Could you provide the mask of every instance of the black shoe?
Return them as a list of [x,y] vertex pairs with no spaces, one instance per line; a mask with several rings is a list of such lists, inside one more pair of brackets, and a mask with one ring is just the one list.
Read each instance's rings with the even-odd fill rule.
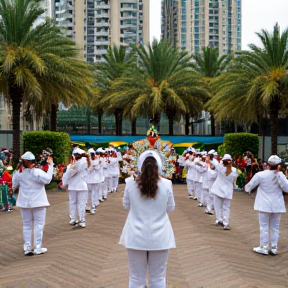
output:
[[87,212],[85,213],[90,213],[90,210],[88,209],[84,210]]

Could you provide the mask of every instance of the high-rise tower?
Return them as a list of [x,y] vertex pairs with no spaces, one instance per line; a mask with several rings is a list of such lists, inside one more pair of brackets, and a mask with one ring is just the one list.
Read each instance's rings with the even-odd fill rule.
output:
[[58,25],[67,29],[67,35],[74,39],[78,47],[84,51],[84,57],[87,62],[92,63],[103,61],[103,57],[106,53],[108,46],[112,44],[117,45],[128,45],[132,43],[137,44],[145,43],[149,41],[149,12],[150,0],[54,0],[54,16]]
[[172,43],[190,52],[195,53],[200,52],[202,47],[210,46],[218,48],[220,54],[225,54],[230,51],[241,50],[241,0],[162,0],[162,11],[161,34],[161,39],[167,39]]

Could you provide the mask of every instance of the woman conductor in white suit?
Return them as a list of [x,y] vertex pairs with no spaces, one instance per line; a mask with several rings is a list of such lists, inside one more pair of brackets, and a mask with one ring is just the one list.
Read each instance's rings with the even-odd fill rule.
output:
[[130,209],[119,243],[128,249],[129,275],[129,288],[144,287],[148,284],[146,283],[147,269],[149,269],[149,287],[154,288],[162,288],[166,287],[166,271],[169,252],[169,248],[175,248],[175,242],[174,235],[170,221],[167,212],[172,212],[175,207],[172,184],[170,180],[165,179],[160,176],[162,165],[161,159],[158,153],[154,150],[147,150],[141,154],[138,160],[138,169],[141,174],[135,179],[132,177],[127,178],[123,201],[124,209]]

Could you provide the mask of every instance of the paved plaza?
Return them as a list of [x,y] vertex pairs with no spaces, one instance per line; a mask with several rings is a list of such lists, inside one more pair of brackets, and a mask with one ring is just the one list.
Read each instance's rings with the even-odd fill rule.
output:
[[[128,270],[126,250],[118,242],[127,214],[122,205],[124,184],[120,184],[118,193],[108,194],[108,200],[100,204],[95,215],[87,215],[87,228],[73,228],[69,225],[68,208],[68,193],[63,191],[51,190],[47,192],[51,206],[47,211],[47,215],[43,245],[49,249],[47,254],[30,257],[24,256],[22,248],[22,222],[20,212],[16,207],[12,213],[0,212],[1,229],[0,246],[0,287],[33,287],[37,288],[54,287],[128,288]],[[224,231],[222,227],[215,225],[215,216],[211,216],[204,213],[204,208],[197,207],[197,201],[188,199],[186,185],[174,185],[174,191],[176,206],[175,211],[169,214],[175,235],[177,248],[171,250],[168,266],[167,276],[168,288],[221,287],[270,287],[288,287],[288,219],[287,214],[283,214],[280,227],[279,254],[275,256],[264,256],[252,252],[252,248],[259,244],[259,232],[257,212],[253,210],[255,194],[248,195],[244,192],[235,191],[231,206],[230,231]]]

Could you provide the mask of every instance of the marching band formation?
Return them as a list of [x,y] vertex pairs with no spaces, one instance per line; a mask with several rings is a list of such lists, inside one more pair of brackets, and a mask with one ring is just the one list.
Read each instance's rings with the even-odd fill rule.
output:
[[108,149],[99,148],[95,151],[92,147],[86,152],[78,147],[75,147],[72,153],[71,163],[68,166],[62,177],[62,182],[63,186],[68,188],[69,196],[70,224],[74,226],[86,227],[85,213],[95,214],[97,205],[106,200],[109,193],[117,192],[120,172],[119,163],[122,159],[121,154],[115,148],[111,147],[107,148]]
[[[122,177],[129,165],[128,175],[135,179],[142,173],[137,170],[137,162],[140,158],[135,156],[135,148],[131,147],[122,155],[115,147],[93,149],[92,147],[86,152],[77,146],[73,148],[70,164],[63,170],[62,185],[69,193],[69,206],[70,226],[86,228],[86,213],[94,215],[99,204],[107,199],[109,194],[117,191],[121,169]],[[239,175],[236,167],[236,163],[229,154],[225,154],[221,159],[215,150],[205,151],[200,152],[192,147],[188,147],[182,156],[177,156],[177,164],[187,169],[186,180],[189,199],[196,200],[198,207],[204,207],[206,214],[215,215],[215,223],[225,230],[230,230],[230,202],[233,197],[233,192],[236,187],[236,180]],[[45,189],[45,185],[50,183],[53,175],[53,156],[47,156],[46,170],[38,165],[33,154],[29,151],[23,154],[12,179],[13,190],[19,189],[16,206],[20,207],[23,223],[24,255],[42,254],[47,252],[47,248],[42,248],[42,242],[46,213],[46,207],[50,206]],[[253,251],[262,254],[277,254],[277,246],[279,235],[280,214],[286,212],[283,191],[288,193],[288,180],[282,172],[281,159],[276,155],[272,155],[268,160],[268,165],[266,170],[258,172],[248,181],[244,187],[245,191],[250,193],[253,189],[257,188],[257,194],[253,210],[259,211],[260,243],[259,247],[254,247]],[[161,178],[167,178],[163,166],[163,155],[156,149],[149,148],[158,155],[161,160]],[[31,248],[32,230],[34,224],[34,253]],[[126,163],[120,168],[120,161]]]

